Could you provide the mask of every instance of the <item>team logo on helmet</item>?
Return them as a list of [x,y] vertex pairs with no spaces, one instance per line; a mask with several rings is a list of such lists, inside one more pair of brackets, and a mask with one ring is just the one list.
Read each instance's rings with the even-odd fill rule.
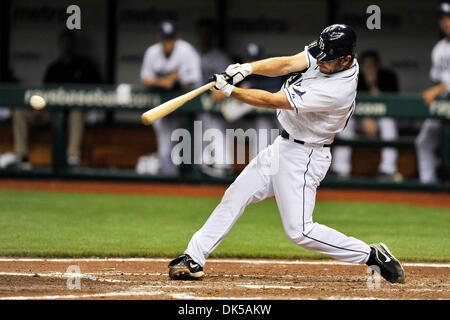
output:
[[319,42],[318,44],[320,49],[323,51],[325,47],[322,37],[319,38]]

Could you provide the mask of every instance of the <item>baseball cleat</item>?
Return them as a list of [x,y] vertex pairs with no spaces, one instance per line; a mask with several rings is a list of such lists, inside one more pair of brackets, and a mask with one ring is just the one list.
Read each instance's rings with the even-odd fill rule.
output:
[[369,258],[366,264],[370,267],[375,266],[379,268],[378,272],[380,273],[383,278],[392,283],[405,283],[405,272],[399,261],[395,258],[386,245],[382,243],[377,244],[371,244],[371,253]]
[[197,263],[187,254],[184,254],[171,261],[168,266],[169,268],[169,277],[173,280],[197,280],[201,279],[204,275],[203,268]]

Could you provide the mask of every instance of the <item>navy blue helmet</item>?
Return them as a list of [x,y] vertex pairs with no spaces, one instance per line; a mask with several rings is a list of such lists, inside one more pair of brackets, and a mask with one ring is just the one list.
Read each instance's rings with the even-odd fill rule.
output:
[[356,35],[352,28],[343,24],[334,24],[325,28],[321,33],[318,40],[314,41],[308,46],[308,50],[311,55],[319,61],[326,62],[345,57],[349,55],[354,56],[356,52]]

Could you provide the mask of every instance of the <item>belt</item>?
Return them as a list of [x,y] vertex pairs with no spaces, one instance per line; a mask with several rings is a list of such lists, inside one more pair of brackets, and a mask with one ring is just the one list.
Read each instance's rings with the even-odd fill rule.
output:
[[[284,139],[289,139],[290,135],[289,134],[286,130],[283,129],[281,133],[281,137],[286,138]],[[306,143],[303,141],[294,139],[293,141],[296,143],[298,143],[303,145]],[[329,147],[332,145],[330,144],[324,144],[323,147]]]

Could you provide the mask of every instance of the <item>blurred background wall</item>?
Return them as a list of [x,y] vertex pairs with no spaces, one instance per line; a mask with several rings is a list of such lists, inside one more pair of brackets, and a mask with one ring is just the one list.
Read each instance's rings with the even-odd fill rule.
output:
[[[105,81],[111,83],[139,83],[139,71],[145,49],[157,40],[156,33],[157,22],[163,18],[175,19],[179,24],[181,37],[197,46],[196,21],[206,16],[220,22],[217,38],[218,44],[234,57],[242,56],[245,44],[250,41],[262,44],[268,55],[293,54],[303,50],[303,46],[314,40],[325,26],[332,23],[347,23],[354,27],[359,37],[358,52],[372,48],[379,50],[385,66],[393,68],[398,73],[402,92],[421,91],[429,85],[428,74],[431,48],[440,37],[436,19],[436,8],[440,1],[403,0],[397,1],[380,0],[376,2],[381,9],[381,30],[368,30],[366,26],[366,9],[373,1],[344,0],[340,1],[329,0],[303,1],[294,0],[260,1],[256,0],[198,1],[171,0],[167,1],[127,0],[102,0],[90,1],[10,0],[10,33],[9,64],[15,75],[22,82],[28,84],[41,82],[45,67],[57,56],[56,39],[67,16],[65,9],[71,4],[78,4],[82,9],[82,29],[77,32],[79,39],[79,50],[96,62]],[[3,49],[0,54],[6,54]]]

